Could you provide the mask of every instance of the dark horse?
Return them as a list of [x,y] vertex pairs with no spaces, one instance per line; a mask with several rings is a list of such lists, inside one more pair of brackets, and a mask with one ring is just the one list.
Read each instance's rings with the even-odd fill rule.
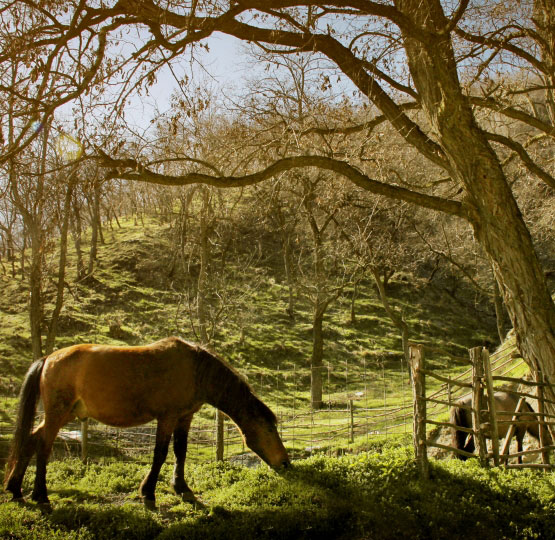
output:
[[[247,445],[272,467],[287,467],[291,462],[278,434],[275,415],[252,391],[248,384],[225,362],[203,348],[171,336],[146,346],[120,347],[86,344],[67,347],[34,362],[28,370],[21,391],[15,432],[4,485],[13,495],[14,500],[22,499],[22,481],[31,457],[37,453],[36,474],[32,498],[39,503],[48,503],[46,483],[46,464],[55,438],[60,428],[76,416],[82,419],[89,417],[113,426],[131,427],[157,419],[156,440],[152,467],[139,487],[146,506],[155,507],[155,488],[160,470],[166,458],[172,433],[174,437],[173,447],[176,459],[172,483],[175,492],[190,501],[195,499],[183,476],[188,433],[192,418],[204,403],[209,403],[224,412],[240,427]],[[44,420],[33,430],[34,418],[39,397],[44,401]]]
[[[510,421],[514,415],[518,404],[519,397],[511,392],[499,391],[494,393],[496,415],[497,421]],[[524,436],[527,432],[535,438],[539,440],[539,425],[535,415],[518,414],[518,422],[526,422],[515,425],[515,436],[517,440],[518,452],[521,452],[523,448],[523,440]],[[450,423],[461,427],[472,428],[472,414],[470,410],[462,407],[471,407],[471,396],[470,395],[451,408]],[[466,432],[452,428],[453,446],[458,449],[473,453],[475,449],[474,436]],[[511,425],[503,423],[498,426],[498,431],[499,437],[505,437]],[[522,412],[534,412],[529,403],[525,401],[522,407]],[[468,457],[457,453],[457,457],[462,460],[466,460]],[[522,459],[520,455],[517,462],[522,463]]]

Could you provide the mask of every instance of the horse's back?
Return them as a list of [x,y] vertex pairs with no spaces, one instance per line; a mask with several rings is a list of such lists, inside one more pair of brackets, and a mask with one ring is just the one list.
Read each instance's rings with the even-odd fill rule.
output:
[[157,417],[161,412],[170,408],[187,408],[194,399],[194,347],[177,338],[167,338],[149,345],[132,347],[85,344],[72,346],[58,351],[48,357],[43,374],[43,387],[58,395],[62,393],[75,403],[82,415],[90,416],[108,424],[119,425],[141,424]]

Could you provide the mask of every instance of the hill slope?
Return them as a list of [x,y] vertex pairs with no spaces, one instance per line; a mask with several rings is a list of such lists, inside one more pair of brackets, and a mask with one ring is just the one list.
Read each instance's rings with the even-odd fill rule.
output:
[[[167,228],[150,219],[146,228],[122,221],[123,228],[105,232],[106,244],[99,246],[98,262],[93,274],[79,283],[74,283],[75,256],[70,253],[66,292],[56,347],[85,342],[121,344],[138,344],[153,341],[172,334],[196,341],[190,321],[186,285],[195,281],[194,268],[190,276],[178,278],[168,275],[172,252]],[[297,312],[294,322],[286,314],[287,289],[280,268],[255,267],[249,271],[256,276],[241,276],[241,268],[230,266],[227,270],[229,303],[225,308],[211,346],[240,368],[258,370],[307,365],[311,346],[311,312],[307,300],[299,296],[297,300]],[[457,302],[450,296],[413,279],[396,281],[394,277],[388,291],[394,304],[402,309],[414,340],[431,343],[459,354],[467,347],[495,341],[495,327],[491,314]],[[326,344],[326,360],[339,367],[346,359],[354,365],[364,362],[377,365],[400,357],[400,340],[397,331],[385,313],[372,284],[363,283],[356,303],[357,321],[352,325],[349,321],[350,300],[346,296],[331,306],[325,320]],[[29,332],[27,318],[28,287],[25,281],[4,274],[0,276],[3,293],[0,298],[0,367],[3,377],[18,384],[30,361]]]

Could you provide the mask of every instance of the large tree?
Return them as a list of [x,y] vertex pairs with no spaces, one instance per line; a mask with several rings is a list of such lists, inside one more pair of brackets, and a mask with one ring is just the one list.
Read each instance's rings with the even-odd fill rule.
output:
[[[500,132],[489,132],[477,119],[475,108],[487,109],[532,128],[552,148],[555,131],[553,112],[555,5],[549,1],[521,2],[462,0],[458,4],[437,0],[343,0],[320,3],[304,0],[280,0],[270,3],[260,0],[172,2],[120,0],[114,3],[97,2],[64,3],[63,10],[57,2],[9,4],[15,23],[3,35],[2,67],[19,55],[24,69],[13,89],[4,84],[1,92],[18,92],[22,117],[47,116],[59,105],[88,90],[99,93],[102,82],[144,64],[143,81],[161,65],[170,62],[218,31],[282,54],[300,53],[329,59],[331,67],[322,66],[322,90],[334,85],[337,77],[347,77],[368,104],[369,118],[362,126],[315,125],[323,138],[342,132],[346,136],[360,129],[371,130],[386,120],[408,144],[433,165],[437,178],[446,177],[442,190],[421,185],[407,187],[371,179],[371,167],[347,154],[342,158],[323,152],[303,156],[295,152],[270,163],[260,158],[221,175],[199,172],[193,166],[188,173],[172,177],[138,156],[100,154],[101,163],[111,170],[111,177],[173,185],[201,182],[223,187],[253,184],[291,168],[312,166],[336,172],[368,190],[466,219],[490,260],[524,356],[555,381],[555,308],[529,232],[516,202],[498,154],[499,144],[512,150],[531,172],[553,189],[555,182],[551,173],[527,151],[533,140],[523,141]],[[525,79],[518,92],[544,89],[549,118],[539,118],[513,100],[503,84],[495,84],[494,74],[534,73]],[[109,39],[129,26],[141,27],[142,44],[126,55],[108,58]],[[34,136],[25,121],[2,155],[6,161]],[[77,76],[64,78],[51,94],[45,95],[49,77],[74,67],[78,63]]]

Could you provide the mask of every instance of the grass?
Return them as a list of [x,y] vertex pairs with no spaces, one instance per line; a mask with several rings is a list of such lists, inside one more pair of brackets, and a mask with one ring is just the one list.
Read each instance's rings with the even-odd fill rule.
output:
[[[184,503],[169,490],[170,466],[163,467],[157,494],[158,512],[146,512],[138,498],[137,487],[147,468],[135,463],[83,464],[76,460],[51,463],[48,476],[53,512],[44,513],[32,503],[21,506],[14,503],[0,504],[0,537],[15,539],[47,538],[90,539],[231,539],[258,538],[277,539],[346,538],[373,539],[508,538],[512,539],[555,538],[555,475],[529,471],[512,471],[479,468],[475,460],[465,463],[453,460],[440,462],[431,460],[432,479],[424,482],[418,478],[410,447],[388,445],[354,456],[333,457],[317,456],[296,462],[292,470],[281,476],[264,466],[253,469],[222,463],[188,465],[186,473],[188,483],[204,506]],[[25,488],[31,488],[27,478]]]

